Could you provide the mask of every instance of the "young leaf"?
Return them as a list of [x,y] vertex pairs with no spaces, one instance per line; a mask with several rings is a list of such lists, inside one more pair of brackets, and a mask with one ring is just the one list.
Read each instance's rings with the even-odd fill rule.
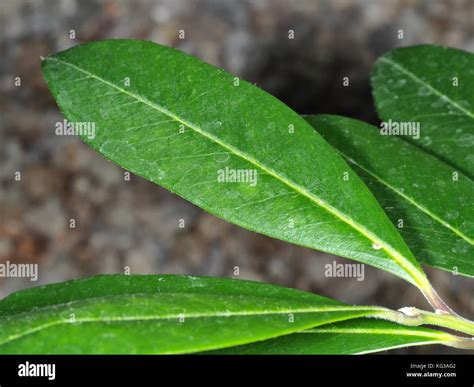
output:
[[227,347],[270,338],[337,321],[359,317],[384,315],[386,309],[377,307],[349,306],[327,298],[302,291],[256,282],[228,279],[166,275],[127,276],[119,275],[105,275],[33,288],[14,293],[0,302],[0,353],[187,353]]
[[256,87],[180,51],[146,41],[110,40],[81,45],[46,58],[42,64],[43,72],[52,93],[65,116],[76,125],[91,123],[96,127],[95,135],[83,136],[84,141],[101,154],[125,168],[174,192],[213,214],[250,230],[294,243],[354,259],[390,272],[425,290],[430,286],[422,270],[402,239],[364,184],[337,153],[298,115],[273,97]]
[[379,115],[383,121],[410,122],[420,123],[421,136],[418,140],[408,137],[404,138],[448,163],[471,178],[474,178],[474,155],[472,151],[474,144],[474,54],[456,49],[429,45],[421,45],[396,49],[382,56],[375,64],[372,79],[374,97]]
[[399,229],[402,235],[417,258],[422,262],[438,268],[474,277],[474,262],[471,258],[474,254],[474,208],[472,204],[474,200],[474,182],[460,173],[457,180],[453,180],[453,168],[420,149],[396,137],[381,135],[378,129],[373,126],[357,120],[336,116],[323,115],[306,117],[307,121],[352,164],[353,168],[366,183],[393,222]]
[[215,354],[311,354],[315,355],[330,354],[363,354],[384,351],[392,349],[419,345],[438,344],[449,345],[457,339],[451,334],[422,327],[408,327],[385,321],[362,318],[330,324],[300,332],[264,341],[209,352]]

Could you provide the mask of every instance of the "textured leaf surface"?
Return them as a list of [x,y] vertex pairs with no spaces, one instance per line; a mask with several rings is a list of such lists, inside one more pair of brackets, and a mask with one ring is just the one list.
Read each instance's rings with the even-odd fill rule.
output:
[[0,353],[186,353],[226,347],[274,337],[319,325],[347,319],[383,313],[384,309],[378,307],[348,306],[336,301],[306,292],[262,283],[229,279],[164,275],[129,276],[110,275],[94,277],[34,288],[14,293],[0,302]]
[[474,276],[474,183],[466,176],[459,174],[458,179],[453,181],[453,168],[420,149],[396,137],[381,135],[378,128],[360,121],[337,116],[307,116],[307,119],[333,147],[352,163],[354,169],[370,188],[402,235],[417,258],[422,262],[435,267],[467,275]]
[[363,354],[384,351],[396,348],[432,344],[448,344],[456,338],[447,333],[421,327],[408,327],[384,321],[371,319],[355,319],[347,321],[330,324],[300,332],[260,342],[215,351],[211,353],[220,354]]
[[[427,287],[426,278],[405,243],[363,183],[344,161],[301,117],[270,95],[259,89],[193,57],[173,49],[145,41],[113,40],[85,44],[46,58],[42,65],[47,84],[65,116],[72,122],[94,122],[97,130],[95,138],[82,137],[95,150],[123,167],[176,193],[215,215],[251,230],[280,239],[354,259],[391,272],[420,287]],[[243,171],[239,182],[232,182],[232,172]],[[252,184],[250,176],[257,176],[256,184]]]
[[372,80],[374,97],[379,115],[383,121],[420,122],[421,139],[404,138],[430,152],[470,177],[474,179],[474,97],[474,54],[456,49],[429,45],[422,45],[396,49],[381,57],[375,64]]

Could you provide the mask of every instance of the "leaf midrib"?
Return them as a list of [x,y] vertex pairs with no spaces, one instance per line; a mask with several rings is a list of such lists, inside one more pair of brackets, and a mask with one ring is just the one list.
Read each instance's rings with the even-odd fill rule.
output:
[[430,84],[420,78],[415,74],[398,63],[386,57],[381,57],[380,60],[387,63],[401,72],[412,78],[414,81],[429,89],[433,94],[437,95],[447,101],[453,106],[460,111],[472,119],[474,119],[474,113],[466,109],[446,95],[441,92]]
[[[384,313],[388,311],[386,308],[375,306],[327,305],[311,307],[312,306],[276,309],[269,308],[268,310],[254,311],[232,311],[212,313],[192,313],[186,314],[186,317],[193,318],[219,317],[250,316],[291,313],[302,313],[327,312],[351,310],[352,311],[365,310]],[[143,297],[152,300],[159,297],[163,294],[177,296],[182,296],[183,294],[197,296],[218,296],[225,299],[226,298],[233,299],[239,295],[224,295],[210,293],[168,292],[163,292],[158,294],[137,293],[100,296],[62,302],[34,308],[34,312],[46,312],[50,309],[56,309],[62,307],[74,307],[75,304],[108,300],[115,300],[125,298]],[[20,312],[8,314],[0,316],[0,321],[3,319],[11,319],[19,317],[23,315],[30,315],[33,310],[29,309]],[[177,314],[163,315],[148,315],[147,319],[167,319],[178,318],[182,313]],[[269,300],[275,300],[280,301],[279,298],[265,296],[261,297],[257,296],[247,296],[247,298],[253,297],[256,301]],[[284,300],[290,302],[295,300]],[[142,320],[142,317],[137,318]]]
[[452,336],[443,332],[429,332],[412,330],[388,329],[375,329],[353,328],[316,328],[298,332],[299,333],[309,334],[328,333],[359,334],[393,335],[397,335],[413,336],[426,337],[436,339],[440,339],[448,341]]
[[[127,317],[119,316],[75,318],[75,323],[80,322],[122,322],[156,320],[168,320],[177,319],[184,316],[187,319],[189,319],[231,317],[251,317],[271,315],[292,314],[317,313],[338,312],[362,312],[364,311],[384,314],[387,311],[382,308],[370,307],[356,307],[347,306],[337,308],[333,307],[325,308],[294,308],[273,310],[253,311],[241,311],[204,313],[179,313],[160,315],[138,315]],[[2,319],[13,319],[20,316],[19,314],[15,315],[4,316]],[[58,322],[61,321],[67,322],[68,319],[63,320],[59,318]]]
[[397,262],[414,281],[416,285],[423,289],[426,285],[426,278],[419,271],[416,266],[389,244],[381,240],[371,232],[320,198],[293,181],[280,176],[272,169],[263,165],[253,158],[231,145],[221,141],[220,139],[185,120],[179,117],[164,107],[141,96],[120,87],[88,71],[73,64],[53,57],[44,59],[55,61],[70,67],[99,81],[135,99],[184,125],[224,148],[272,176],[330,213],[350,226],[374,244],[380,245],[382,249]]

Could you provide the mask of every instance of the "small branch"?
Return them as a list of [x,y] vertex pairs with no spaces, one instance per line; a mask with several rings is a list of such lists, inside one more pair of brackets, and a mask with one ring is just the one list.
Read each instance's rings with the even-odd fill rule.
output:
[[435,311],[435,312],[440,313],[449,314],[454,316],[458,316],[444,301],[439,295],[433,287],[431,283],[423,272],[418,278],[416,286],[421,292],[430,305]]
[[424,324],[431,325],[435,325],[451,329],[471,335],[474,335],[474,322],[463,318],[457,315],[453,315],[440,313],[435,313],[423,311],[420,311],[422,318]]
[[443,344],[451,347],[462,349],[469,349],[473,350],[474,348],[474,338],[467,338],[463,337],[453,336],[453,340],[451,341],[444,342]]
[[474,336],[474,322],[455,315],[448,314],[443,311],[436,313],[426,311],[411,307],[406,307],[396,311],[388,309],[382,312],[375,314],[373,317],[387,320],[408,326],[433,325],[453,330],[470,335]]
[[439,295],[431,285],[429,282],[427,289],[422,290],[423,294],[435,311],[438,314],[442,313],[447,314],[454,316],[461,317],[449,307]]

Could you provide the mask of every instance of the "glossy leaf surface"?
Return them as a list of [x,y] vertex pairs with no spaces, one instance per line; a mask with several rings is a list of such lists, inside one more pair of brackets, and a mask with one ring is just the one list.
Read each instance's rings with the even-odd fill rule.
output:
[[381,135],[378,128],[357,120],[336,116],[308,116],[307,119],[331,145],[335,147],[353,166],[353,168],[366,183],[401,233],[415,255],[423,263],[446,270],[474,277],[474,188],[474,183],[468,177],[461,174],[457,175],[457,179],[453,179],[454,168],[416,147],[396,137]]
[[375,64],[372,79],[374,97],[379,115],[383,121],[414,122],[420,123],[420,138],[416,139],[411,136],[404,136],[404,138],[441,159],[466,175],[474,179],[474,96],[474,54],[462,50],[430,45],[421,45],[396,49],[381,57]]
[[385,321],[370,319],[356,319],[348,321],[340,322],[326,325],[301,332],[288,335],[277,338],[259,342],[211,352],[217,354],[348,354],[361,354],[385,351],[396,348],[432,344],[448,344],[455,339],[450,334],[422,327],[408,327]]
[[81,45],[46,58],[42,65],[45,78],[52,93],[65,116],[73,123],[94,123],[96,130],[95,136],[83,136],[84,141],[101,154],[123,167],[176,193],[213,214],[250,230],[294,243],[358,260],[390,272],[422,288],[428,288],[426,277],[399,234],[364,184],[337,153],[299,116],[275,98],[256,87],[182,52],[146,41],[110,40]]
[[336,321],[383,313],[384,309],[378,307],[348,306],[336,301],[306,292],[262,283],[229,279],[167,275],[126,276],[118,275],[107,275],[94,277],[28,289],[15,293],[0,301],[0,353],[157,353],[189,353],[242,344],[273,337]]

